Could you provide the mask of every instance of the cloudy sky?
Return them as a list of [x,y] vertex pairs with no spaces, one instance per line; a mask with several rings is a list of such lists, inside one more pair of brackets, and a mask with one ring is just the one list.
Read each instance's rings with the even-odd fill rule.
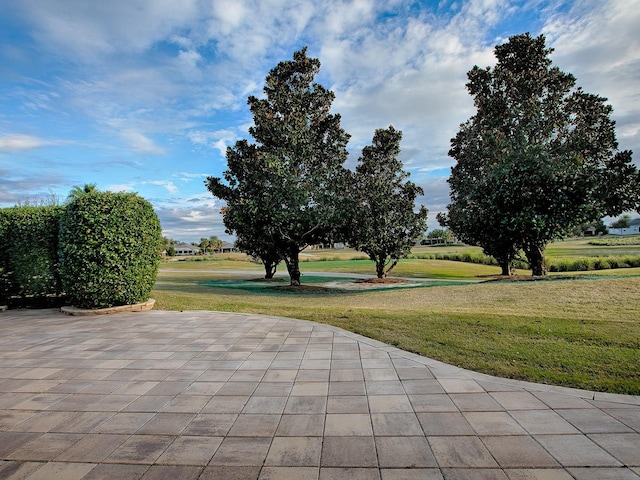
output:
[[424,188],[426,195],[418,200],[428,207],[430,228],[438,227],[434,216],[448,204],[447,178],[453,161],[447,156],[450,141],[461,123],[474,113],[471,100],[465,89],[466,72],[476,65],[484,67],[494,64],[493,47],[517,33],[545,34],[556,65],[575,76],[584,90],[607,97],[613,106],[620,149],[640,150],[640,0],[108,0],[1,0],[0,5],[0,208],[54,195],[63,200],[74,186],[95,182],[100,190],[135,191],[155,205],[166,236],[188,242],[213,235],[226,239],[220,216],[220,203],[204,188],[206,175],[220,176],[226,167],[224,150],[245,136],[252,121],[246,102],[248,95],[261,95],[265,76],[279,61],[291,59],[293,52],[307,45],[309,55],[320,59],[322,66],[318,81],[335,92],[334,111],[341,114],[343,127],[352,135],[349,149],[355,159],[377,129],[392,125],[404,132],[402,159],[413,180]]

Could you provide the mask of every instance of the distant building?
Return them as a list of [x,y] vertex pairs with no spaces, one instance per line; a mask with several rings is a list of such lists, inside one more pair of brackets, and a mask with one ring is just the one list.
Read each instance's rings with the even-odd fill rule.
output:
[[630,227],[621,229],[617,228],[609,227],[609,234],[614,235],[635,235],[640,234],[640,218],[637,218],[630,221]]
[[186,256],[195,255],[199,254],[201,250],[199,247],[189,244],[182,242],[178,243],[177,242],[174,246],[176,256]]

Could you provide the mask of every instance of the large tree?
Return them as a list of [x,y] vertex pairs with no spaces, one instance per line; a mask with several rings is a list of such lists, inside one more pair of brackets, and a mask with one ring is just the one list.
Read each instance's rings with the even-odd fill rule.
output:
[[[260,235],[270,246],[275,246],[280,257],[285,260],[292,285],[300,285],[299,253],[309,245],[331,241],[336,230],[343,221],[345,209],[341,206],[348,171],[342,166],[347,158],[346,146],[350,136],[340,127],[340,115],[329,113],[335,94],[313,81],[320,68],[319,60],[307,57],[306,48],[294,54],[293,60],[279,63],[266,77],[265,98],[249,97],[248,102],[255,123],[248,131],[255,140],[253,144],[243,140],[227,151],[228,168],[221,178],[208,177],[207,186],[214,195],[224,199],[232,212],[242,208],[241,218],[247,219],[246,213],[257,218],[233,225],[236,232],[246,237]],[[259,232],[251,231],[257,224],[261,227]]]
[[533,275],[545,275],[544,249],[549,242],[566,236],[578,225],[634,208],[637,203],[637,168],[631,164],[631,151],[618,151],[614,122],[610,117],[612,108],[603,97],[587,93],[577,87],[575,77],[553,66],[549,56],[553,50],[546,47],[544,36],[533,38],[528,34],[512,36],[507,43],[494,48],[498,63],[492,68],[474,67],[468,74],[467,88],[473,97],[477,113],[464,123],[451,143],[450,155],[457,161],[450,178],[451,200],[447,213],[438,218],[462,240],[483,247],[485,252],[496,257],[503,267],[503,273],[511,273],[510,264],[520,250],[524,250]]
[[402,132],[391,127],[376,130],[372,144],[364,147],[356,169],[350,195],[354,203],[348,238],[352,247],[367,254],[375,264],[377,277],[384,278],[400,259],[406,257],[410,252],[411,248],[426,230],[427,209],[422,206],[414,213],[416,196],[424,194],[422,188],[407,179],[409,175],[404,169],[399,157]]

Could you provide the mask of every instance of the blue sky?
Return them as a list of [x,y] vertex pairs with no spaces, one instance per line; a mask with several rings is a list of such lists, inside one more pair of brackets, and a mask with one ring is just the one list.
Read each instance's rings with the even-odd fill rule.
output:
[[342,126],[352,135],[348,148],[355,160],[376,129],[393,125],[404,132],[401,157],[413,180],[426,190],[419,202],[428,207],[430,228],[438,227],[434,216],[448,204],[449,142],[461,124],[475,112],[464,86],[468,69],[494,64],[493,47],[517,33],[545,34],[556,65],[577,77],[578,84],[588,92],[605,96],[613,106],[620,149],[640,149],[640,0],[432,0],[107,0],[3,0],[0,4],[0,208],[56,195],[63,201],[73,186],[95,182],[100,190],[135,191],[155,205],[166,236],[189,242],[214,235],[227,240],[220,216],[221,203],[204,188],[206,175],[220,176],[225,168],[224,149],[246,136],[252,121],[246,102],[248,94],[260,96],[267,71],[303,47],[323,64],[317,80],[336,94],[333,110],[342,115]]

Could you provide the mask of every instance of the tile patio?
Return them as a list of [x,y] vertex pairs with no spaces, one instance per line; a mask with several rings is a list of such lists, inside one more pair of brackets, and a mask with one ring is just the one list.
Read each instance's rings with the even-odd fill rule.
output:
[[0,312],[0,479],[95,479],[317,479],[437,480],[474,479],[541,480],[640,479],[640,397],[589,392],[501,379],[467,371],[329,326],[279,317],[211,312],[152,311],[88,317],[67,316],[55,310],[21,310]]

